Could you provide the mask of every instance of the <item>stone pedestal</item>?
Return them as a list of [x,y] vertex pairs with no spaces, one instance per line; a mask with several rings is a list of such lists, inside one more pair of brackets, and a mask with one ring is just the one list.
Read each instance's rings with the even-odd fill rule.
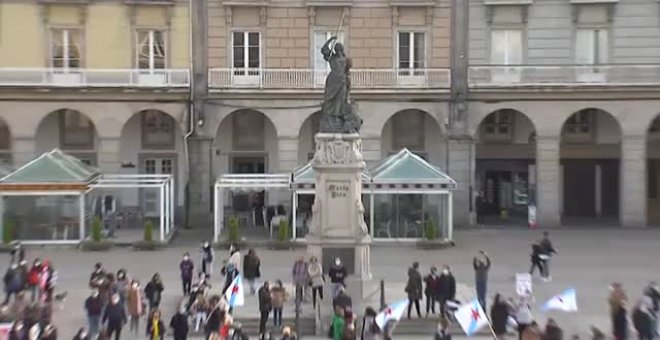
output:
[[366,165],[363,159],[361,149],[361,140],[358,134],[343,134],[319,133],[315,136],[316,150],[312,165],[316,173],[312,228],[307,236],[308,252],[310,256],[316,256],[321,262],[326,273],[335,257],[341,258],[349,273],[347,292],[355,299],[360,300],[371,293],[370,248],[371,241],[364,218],[364,207],[361,199],[362,191],[361,174]]

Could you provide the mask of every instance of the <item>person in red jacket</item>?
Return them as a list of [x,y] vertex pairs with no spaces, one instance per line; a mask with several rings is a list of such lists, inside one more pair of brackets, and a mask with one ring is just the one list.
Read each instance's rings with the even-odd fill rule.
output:
[[27,287],[31,290],[32,294],[31,298],[33,303],[37,299],[39,291],[39,286],[41,281],[42,265],[41,260],[38,258],[33,261],[33,264],[28,273],[27,278]]

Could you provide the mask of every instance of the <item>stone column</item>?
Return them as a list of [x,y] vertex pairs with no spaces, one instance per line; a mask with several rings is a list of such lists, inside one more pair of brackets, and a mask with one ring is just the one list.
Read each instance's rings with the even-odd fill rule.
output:
[[298,161],[298,146],[299,142],[297,136],[278,136],[278,163],[276,167],[275,166],[277,172],[284,173],[290,172],[297,167],[306,163]]
[[32,160],[37,156],[36,144],[36,140],[31,136],[14,136],[12,143],[12,157],[13,167],[16,168],[20,167]]
[[559,184],[560,168],[560,138],[557,136],[537,136],[536,144],[537,150],[536,156],[537,186],[537,224],[541,227],[556,227],[561,225],[560,210],[559,202],[560,196]]
[[454,228],[472,224],[473,220],[471,216],[474,211],[470,209],[470,192],[473,188],[473,175],[474,145],[473,141],[470,137],[462,136],[454,136],[447,139],[448,164],[447,173],[457,184],[457,188],[453,193],[453,210]]
[[647,161],[646,152],[647,142],[645,136],[623,136],[622,140],[621,173],[620,181],[621,185],[620,204],[620,213],[621,225],[624,227],[647,227]]
[[188,223],[187,227],[206,228],[212,228],[212,223],[211,196],[215,180],[211,170],[211,145],[213,141],[211,137],[200,135],[192,136],[188,139],[188,151],[189,161],[187,197],[188,199],[187,205]]
[[101,137],[98,144],[97,163],[101,172],[109,174],[116,174],[120,173],[122,159],[120,159],[120,137]]

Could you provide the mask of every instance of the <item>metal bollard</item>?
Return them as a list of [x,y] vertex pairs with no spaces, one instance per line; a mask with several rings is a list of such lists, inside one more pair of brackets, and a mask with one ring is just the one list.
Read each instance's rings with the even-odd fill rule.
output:
[[384,280],[380,280],[380,309],[382,310],[386,307],[385,292],[385,284]]

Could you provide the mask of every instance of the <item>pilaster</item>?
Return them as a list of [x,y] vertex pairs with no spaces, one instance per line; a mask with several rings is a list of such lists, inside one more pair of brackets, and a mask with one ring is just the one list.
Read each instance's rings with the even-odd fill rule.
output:
[[211,168],[211,148],[213,140],[211,137],[203,136],[191,136],[188,140],[188,155],[189,159],[188,182],[188,227],[202,228],[209,227],[212,222],[211,199],[211,191],[214,184]]
[[21,166],[34,159],[36,155],[36,140],[32,137],[14,136],[12,143],[12,157],[14,168],[17,168]]
[[121,161],[123,161],[119,158],[120,152],[120,139],[116,137],[100,137],[98,143],[97,163],[99,169],[103,169],[101,171],[109,173],[119,173],[121,166]]
[[556,227],[561,225],[560,209],[559,205],[560,199],[559,181],[560,175],[560,140],[558,136],[538,136],[536,140],[537,153],[536,154],[537,188],[537,222],[540,227]]
[[471,209],[471,196],[470,192],[473,186],[473,168],[474,142],[472,138],[465,136],[452,136],[447,141],[448,162],[447,172],[450,177],[456,181],[457,187],[453,194],[453,207],[454,225],[458,227],[472,224],[472,217],[474,209]]
[[624,227],[647,227],[647,196],[646,192],[647,188],[646,182],[647,172],[647,165],[646,152],[647,142],[645,136],[623,136],[622,141],[621,176],[621,207],[620,211],[621,225]]

